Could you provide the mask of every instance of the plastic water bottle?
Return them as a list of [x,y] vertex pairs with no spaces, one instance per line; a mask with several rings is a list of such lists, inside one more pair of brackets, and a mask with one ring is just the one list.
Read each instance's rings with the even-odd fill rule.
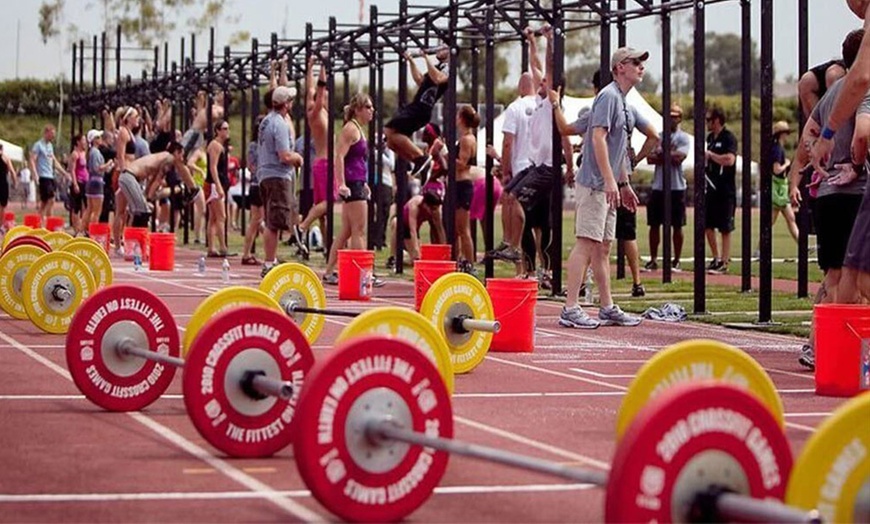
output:
[[133,254],[134,270],[135,271],[139,272],[142,268],[141,249],[138,242],[134,244]]
[[228,259],[224,258],[222,265],[222,279],[224,283],[228,283],[230,280],[229,271],[230,273],[230,265]]
[[204,274],[206,270],[206,264],[205,255],[201,255],[198,261],[197,269],[197,273],[202,274]]
[[593,275],[590,267],[586,274],[585,290],[585,294],[584,298],[586,304],[593,304]]

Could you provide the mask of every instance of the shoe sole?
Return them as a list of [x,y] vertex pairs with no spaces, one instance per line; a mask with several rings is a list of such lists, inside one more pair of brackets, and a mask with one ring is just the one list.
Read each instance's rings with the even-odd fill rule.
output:
[[811,362],[804,357],[799,357],[798,362],[801,365],[809,370],[814,371],[815,367],[814,362]]
[[599,327],[602,323],[594,324],[579,324],[565,320],[560,318],[559,321],[559,326],[577,329],[595,329]]
[[607,320],[598,319],[602,326],[606,326],[629,327],[635,327],[641,324],[642,320],[635,323],[627,323],[619,321]]

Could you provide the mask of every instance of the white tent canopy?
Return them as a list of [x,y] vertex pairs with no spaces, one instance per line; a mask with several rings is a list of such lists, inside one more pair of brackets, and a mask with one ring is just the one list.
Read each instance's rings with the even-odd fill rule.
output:
[[[659,133],[663,127],[663,117],[640,95],[636,89],[632,89],[626,97],[627,102],[638,110],[652,125]],[[591,107],[594,98],[578,98],[565,96],[562,102],[564,113],[569,122],[573,121],[583,108]],[[503,137],[502,130],[504,112],[494,120],[494,147],[501,154]],[[634,129],[631,140],[634,150],[639,152],[646,138],[644,134]],[[684,169],[690,169],[694,164],[694,136],[689,132],[691,147],[688,156],[683,164]],[[485,159],[485,147],[478,147],[478,165],[484,165]],[[478,133],[478,144],[486,144],[486,136],[485,129],[481,128]],[[637,165],[637,170],[653,171],[654,167],[650,165],[645,161]],[[738,156],[736,165],[738,174],[742,172],[742,157]],[[758,172],[758,163],[752,162],[752,173],[755,177]],[[572,135],[571,140],[574,144],[582,142],[580,138]]]
[[12,161],[17,162],[24,162],[24,153],[23,148],[19,146],[1,139],[0,138],[0,143],[2,143],[4,152]]

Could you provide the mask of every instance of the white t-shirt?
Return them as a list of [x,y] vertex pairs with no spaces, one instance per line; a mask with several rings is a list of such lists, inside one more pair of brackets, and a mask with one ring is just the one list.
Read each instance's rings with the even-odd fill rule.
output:
[[511,163],[512,173],[516,175],[532,165],[532,152],[529,133],[530,129],[530,120],[535,111],[537,104],[535,96],[525,96],[517,99],[509,105],[505,112],[505,116],[502,129],[504,133],[514,135]]
[[553,134],[553,107],[548,98],[544,97],[536,96],[534,112],[530,119],[529,128],[530,136],[528,141],[529,145],[529,153],[531,161],[536,165],[543,165],[552,166],[553,162],[553,144],[552,140]]
[[31,173],[29,169],[30,168],[24,167],[23,168],[19,170],[18,174],[19,176],[19,180],[24,183],[30,183]]

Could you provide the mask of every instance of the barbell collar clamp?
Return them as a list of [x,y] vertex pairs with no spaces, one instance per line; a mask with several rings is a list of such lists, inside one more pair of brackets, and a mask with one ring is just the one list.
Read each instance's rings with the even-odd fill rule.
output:
[[72,292],[66,287],[61,285],[55,285],[51,292],[52,297],[57,301],[62,302],[69,300],[72,296]]
[[730,522],[768,522],[821,524],[822,521],[817,511],[806,511],[786,505],[778,501],[757,499],[741,494],[714,489],[720,492],[710,497],[715,507],[711,521]]

